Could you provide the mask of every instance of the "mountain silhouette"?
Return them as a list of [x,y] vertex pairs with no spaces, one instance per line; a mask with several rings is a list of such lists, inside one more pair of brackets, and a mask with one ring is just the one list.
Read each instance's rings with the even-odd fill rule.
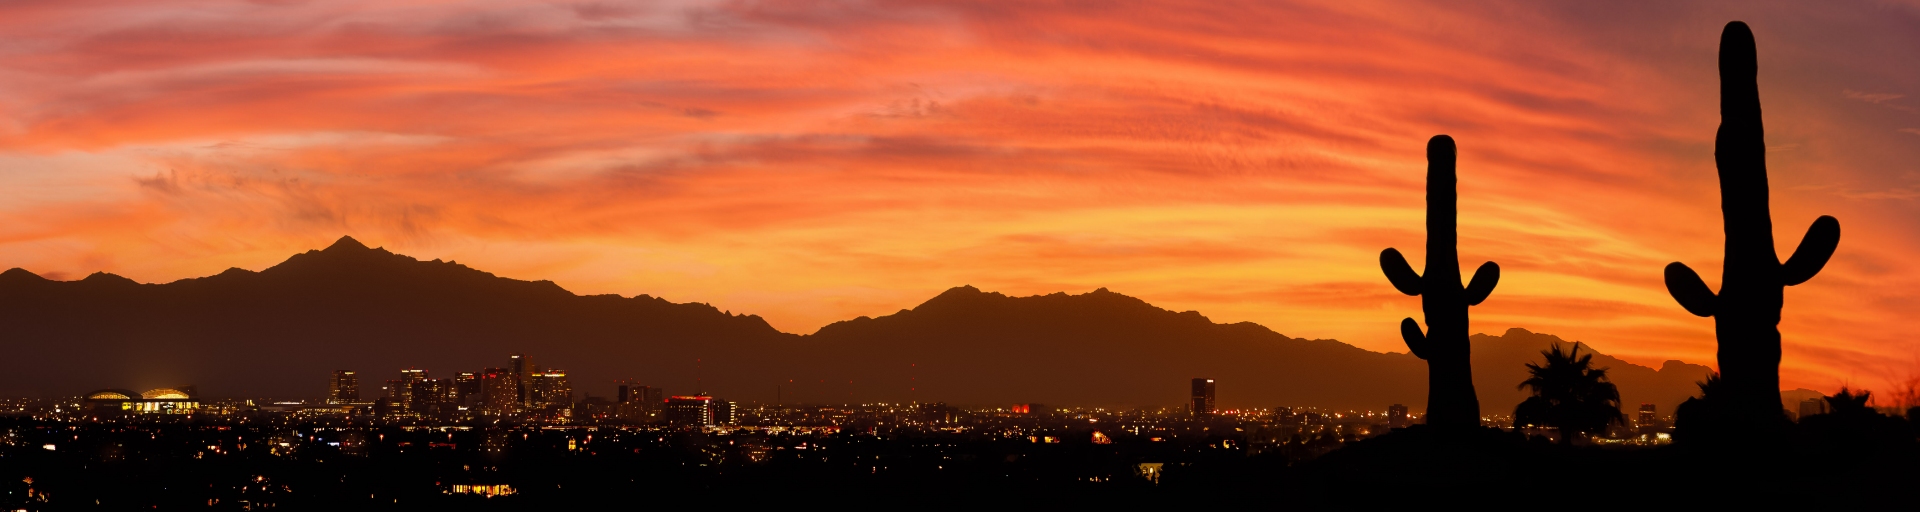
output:
[[[0,396],[73,396],[95,389],[195,385],[207,397],[318,397],[332,369],[360,371],[364,398],[404,367],[425,368],[435,377],[505,365],[509,353],[526,353],[534,364],[567,370],[577,393],[611,394],[614,379],[628,378],[678,394],[705,391],[728,399],[817,403],[937,401],[970,405],[1033,403],[1068,405],[1175,406],[1185,402],[1188,379],[1205,376],[1220,381],[1220,401],[1225,408],[1292,406],[1380,410],[1394,402],[1423,408],[1427,390],[1422,361],[1408,354],[1372,352],[1336,341],[1291,338],[1254,323],[1219,324],[1195,312],[1173,312],[1112,291],[1016,297],[957,286],[907,311],[837,322],[806,336],[777,331],[760,318],[648,296],[576,295],[551,282],[506,279],[449,261],[422,261],[343,238],[325,250],[303,252],[259,273],[241,269],[163,284],[144,284],[101,272],[77,281],[51,281],[19,268],[0,273],[0,338],[22,371],[0,372]],[[1488,413],[1507,413],[1526,396],[1515,386],[1526,377],[1524,364],[1560,338],[1513,328],[1501,336],[1472,336],[1475,385]],[[1627,408],[1653,401],[1664,415],[1693,392],[1709,368],[1671,361],[1657,371],[1596,353],[1595,365],[1609,367]]]

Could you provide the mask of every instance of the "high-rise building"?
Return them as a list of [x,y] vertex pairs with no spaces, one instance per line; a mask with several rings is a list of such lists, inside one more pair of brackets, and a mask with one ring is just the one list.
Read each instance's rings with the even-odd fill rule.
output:
[[661,407],[661,398],[659,389],[627,382],[620,385],[616,401],[616,406],[621,418],[630,421],[644,421],[653,417],[655,412]]
[[1216,409],[1216,388],[1214,379],[1196,378],[1191,381],[1192,387],[1191,391],[1190,410],[1195,416],[1204,416],[1213,414]]
[[488,368],[479,373],[476,377],[479,389],[477,404],[482,414],[495,415],[508,415],[518,412],[519,406],[517,384],[510,370],[501,368]]
[[1636,425],[1643,428],[1655,425],[1657,421],[1656,408],[1655,404],[1649,403],[1643,403],[1639,406],[1636,418]]
[[1387,413],[1389,428],[1405,428],[1411,425],[1410,420],[1408,407],[1402,404],[1394,404],[1389,407]]
[[1828,413],[1828,403],[1822,398],[1813,398],[1802,401],[1799,405],[1799,419],[1803,420],[1810,416]]
[[713,425],[730,425],[737,424],[736,409],[735,403],[729,401],[718,399],[709,400],[709,406]]
[[531,368],[529,359],[522,354],[512,354],[510,358],[510,363],[508,368],[511,372],[511,376],[516,392],[516,402],[522,405],[526,404],[528,400],[527,385]]
[[453,405],[460,407],[467,407],[471,408],[477,406],[477,397],[480,392],[479,382],[475,373],[471,372],[459,372],[453,380],[451,401]]
[[530,407],[536,409],[564,409],[571,405],[571,389],[564,370],[555,369],[537,372],[531,374],[528,382],[529,402]]
[[450,379],[422,379],[415,382],[412,386],[410,412],[423,415],[445,413],[457,405],[454,381]]
[[342,404],[355,402],[359,400],[357,375],[354,371],[344,370],[335,370],[329,385],[327,403]]
[[390,393],[398,410],[403,413],[417,413],[420,405],[414,394],[415,387],[421,382],[427,379],[427,372],[423,370],[410,368],[401,371],[401,378],[397,381],[397,393]]
[[663,416],[667,422],[674,425],[703,426],[713,425],[714,421],[711,397],[702,395],[694,396],[674,396],[667,399],[664,404]]

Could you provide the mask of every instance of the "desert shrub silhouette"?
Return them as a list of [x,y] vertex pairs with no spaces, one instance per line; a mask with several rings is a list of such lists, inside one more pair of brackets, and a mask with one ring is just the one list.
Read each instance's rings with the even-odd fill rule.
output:
[[1854,392],[1843,386],[1836,394],[1825,397],[1830,412],[1802,418],[1799,425],[1804,442],[1812,449],[1846,457],[1870,456],[1897,453],[1911,455],[1917,447],[1913,432],[1906,418],[1884,415],[1870,405],[1872,393],[1866,391]]
[[1523,389],[1530,389],[1533,395],[1516,407],[1513,426],[1542,425],[1552,426],[1560,430],[1562,443],[1570,443],[1579,435],[1605,433],[1609,426],[1626,421],[1620,409],[1620,397],[1617,387],[1607,379],[1607,368],[1592,368],[1593,354],[1579,355],[1577,342],[1570,351],[1564,351],[1558,343],[1540,353],[1544,356],[1544,364],[1527,363],[1530,377],[1518,386]]
[[1783,264],[1774,251],[1764,140],[1756,74],[1756,52],[1753,34],[1744,22],[1730,22],[1723,31],[1719,58],[1722,120],[1716,138],[1715,158],[1720,182],[1725,238],[1724,268],[1720,292],[1712,292],[1694,270],[1676,261],[1665,268],[1665,282],[1672,296],[1691,314],[1715,317],[1721,387],[1710,400],[1720,402],[1702,410],[1725,416],[1724,421],[1696,422],[1696,425],[1745,423],[1748,427],[1785,424],[1779,400],[1780,322],[1784,287],[1803,283],[1818,273],[1832,255],[1840,235],[1839,223],[1831,216],[1818,217],[1790,258]]
[[1429,165],[1427,185],[1427,252],[1425,272],[1415,273],[1403,255],[1394,248],[1385,249],[1380,255],[1380,265],[1394,288],[1408,295],[1421,296],[1428,329],[1424,335],[1414,318],[1405,318],[1401,325],[1402,335],[1412,353],[1429,363],[1429,392],[1426,423],[1436,427],[1474,427],[1479,425],[1480,409],[1472,381],[1467,308],[1485,300],[1498,283],[1499,266],[1490,261],[1479,267],[1469,284],[1462,288],[1457,249],[1456,147],[1450,136],[1438,135],[1430,139],[1427,149]]
[[1688,398],[1676,407],[1674,416],[1675,440],[1684,439],[1692,432],[1718,431],[1727,428],[1716,406],[1721,401],[1717,400],[1722,394],[1718,390],[1723,389],[1722,380],[1718,371],[1708,375],[1705,380],[1696,383],[1700,390],[1700,396]]

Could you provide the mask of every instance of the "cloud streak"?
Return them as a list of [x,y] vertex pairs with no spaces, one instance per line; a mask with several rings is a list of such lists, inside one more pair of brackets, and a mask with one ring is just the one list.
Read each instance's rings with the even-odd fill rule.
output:
[[1910,9],[1761,3],[1633,7],[1593,13],[1569,6],[1312,2],[1130,3],[934,2],[137,2],[9,1],[0,10],[0,163],[0,263],[72,277],[103,269],[154,282],[262,266],[346,234],[414,256],[451,259],[519,278],[551,278],[580,293],[650,294],[762,314],[778,328],[803,333],[838,319],[892,312],[960,283],[1016,294],[1107,288],[1223,321],[1259,321],[1291,336],[1343,339],[1376,350],[1402,351],[1395,322],[1417,310],[1417,299],[1393,295],[1373,263],[1380,248],[1422,246],[1423,142],[1439,132],[1460,140],[1462,264],[1495,259],[1508,270],[1500,291],[1475,315],[1478,332],[1517,326],[1583,340],[1636,362],[1713,361],[1711,322],[1688,316],[1665,296],[1658,269],[1671,260],[1713,269],[1721,251],[1711,139],[1717,120],[1713,48],[1723,22],[1742,18],[1757,27],[1782,251],[1817,214],[1839,215],[1849,230],[1828,272],[1789,292],[1787,384],[1825,389],[1857,374],[1858,361],[1920,352],[1898,333],[1919,298],[1920,274],[1907,266],[1920,241],[1911,190],[1920,189],[1911,113],[1895,108],[1920,85]]

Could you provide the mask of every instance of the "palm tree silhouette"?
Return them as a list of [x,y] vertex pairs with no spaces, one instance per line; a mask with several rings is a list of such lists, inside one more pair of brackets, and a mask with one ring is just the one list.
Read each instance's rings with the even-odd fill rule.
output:
[[1559,428],[1562,442],[1570,442],[1576,434],[1602,433],[1613,423],[1624,423],[1625,417],[1620,411],[1620,398],[1617,388],[1606,376],[1607,368],[1592,368],[1592,354],[1579,355],[1577,342],[1571,351],[1565,351],[1557,344],[1541,352],[1545,358],[1545,365],[1527,363],[1531,377],[1519,384],[1520,389],[1529,389],[1533,396],[1521,403],[1515,410],[1514,426],[1543,425]]
[[1834,395],[1825,397],[1824,398],[1833,414],[1838,415],[1856,415],[1879,414],[1868,405],[1872,395],[1871,391],[1862,391],[1858,393],[1851,392],[1848,387],[1842,386],[1839,392]]

